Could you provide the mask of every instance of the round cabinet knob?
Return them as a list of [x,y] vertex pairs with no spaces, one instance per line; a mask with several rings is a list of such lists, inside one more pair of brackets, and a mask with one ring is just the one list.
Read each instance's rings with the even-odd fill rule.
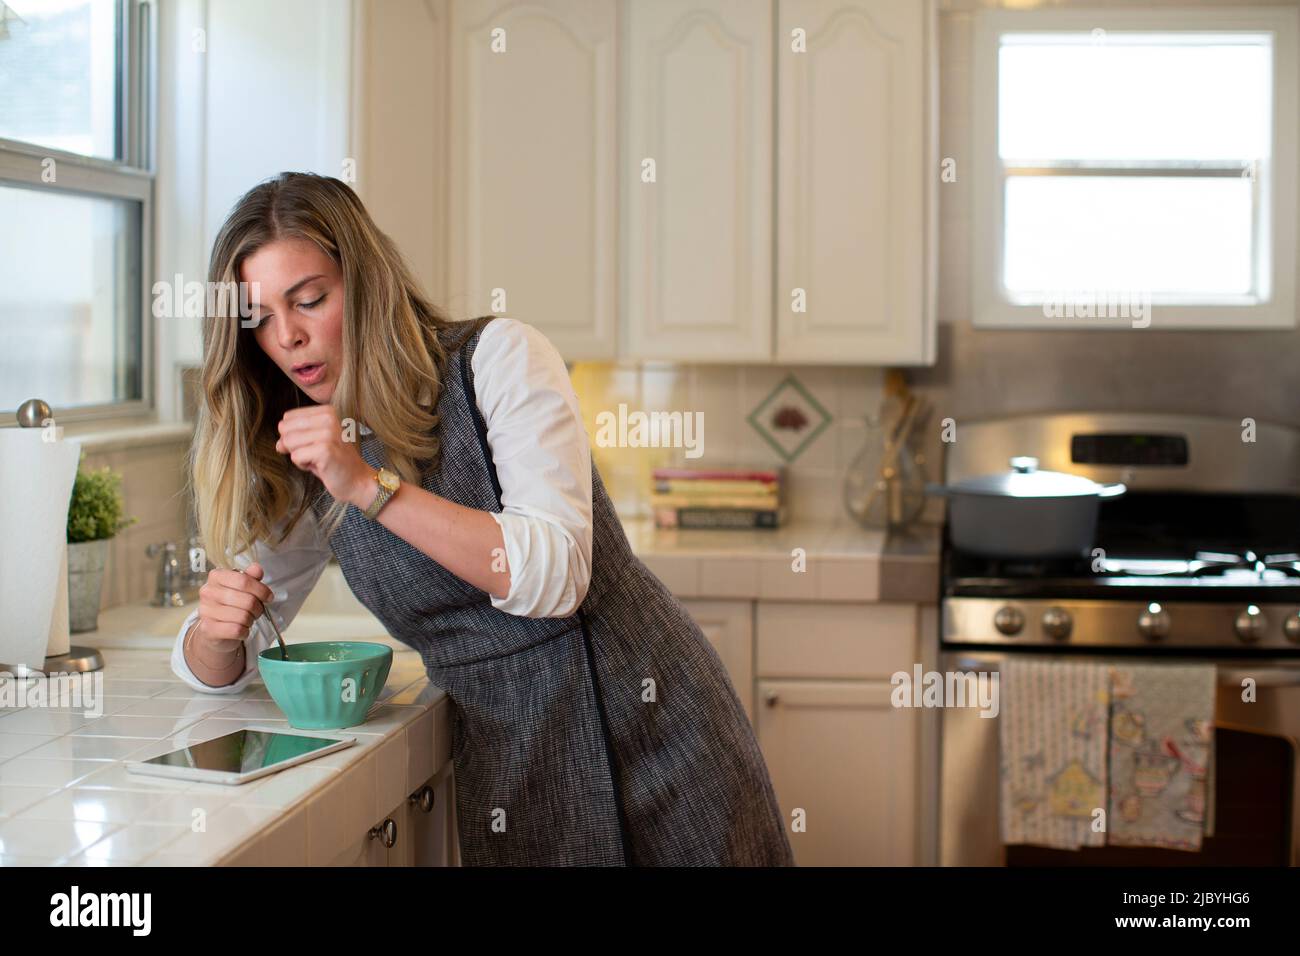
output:
[[431,812],[435,804],[435,790],[430,786],[426,785],[417,792],[409,796],[409,802],[413,804],[418,805],[421,811],[427,813]]
[[397,843],[397,824],[390,818],[384,820],[382,824],[372,827],[369,833],[370,838],[380,840],[385,847],[390,849]]
[[1235,631],[1240,640],[1246,643],[1254,643],[1259,641],[1266,633],[1268,622],[1261,609],[1254,605],[1250,605],[1237,616],[1234,626]]
[[1056,640],[1063,640],[1069,637],[1072,629],[1072,619],[1069,613],[1060,607],[1051,607],[1045,611],[1042,620],[1042,626],[1045,633]]
[[1300,611],[1296,611],[1288,615],[1284,622],[1283,628],[1286,639],[1293,643],[1300,643]]
[[1137,628],[1141,636],[1152,641],[1163,639],[1168,636],[1171,628],[1171,619],[1168,611],[1164,610],[1159,604],[1153,603],[1139,615],[1137,622]]
[[1017,608],[1010,606],[1004,606],[996,612],[994,619],[995,628],[1004,635],[1012,636],[1018,633],[1023,629],[1025,621],[1023,613]]

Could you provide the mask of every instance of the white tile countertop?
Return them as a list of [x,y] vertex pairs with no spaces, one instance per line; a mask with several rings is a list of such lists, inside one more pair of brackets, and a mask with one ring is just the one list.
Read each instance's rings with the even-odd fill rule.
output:
[[[936,603],[942,531],[937,525],[917,525],[902,533],[868,530],[849,522],[792,522],[776,529],[657,529],[650,518],[623,521],[632,549],[678,598],[719,598],[828,601]],[[803,571],[791,573],[796,548],[802,549]]]
[[450,753],[446,694],[429,683],[418,654],[409,650],[396,653],[388,681],[364,725],[328,733],[357,736],[357,744],[243,785],[231,786],[147,777],[128,773],[124,760],[145,758],[251,725],[289,726],[260,682],[233,696],[196,692],[172,674],[167,655],[154,650],[106,649],[95,631],[82,641],[100,648],[105,660],[101,716],[88,716],[83,708],[13,707],[0,710],[0,865],[327,865],[447,763]]

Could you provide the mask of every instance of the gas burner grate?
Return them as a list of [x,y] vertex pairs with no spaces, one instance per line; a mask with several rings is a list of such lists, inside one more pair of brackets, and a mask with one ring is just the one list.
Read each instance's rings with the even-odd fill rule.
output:
[[1198,551],[1190,561],[1118,560],[1107,562],[1107,571],[1126,576],[1195,578],[1230,577],[1246,580],[1251,578],[1280,577],[1300,578],[1300,554],[1293,553],[1258,556],[1254,551],[1246,551],[1240,554]]

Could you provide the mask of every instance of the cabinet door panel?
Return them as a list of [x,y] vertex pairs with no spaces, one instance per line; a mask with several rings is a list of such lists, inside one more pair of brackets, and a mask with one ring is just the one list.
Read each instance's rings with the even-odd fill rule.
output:
[[[614,358],[617,305],[617,9],[615,0],[548,0],[526,4],[455,0],[451,3],[450,222],[448,310],[456,317],[502,312],[541,329],[567,360]],[[495,288],[505,291],[504,306],[492,299]]]
[[898,603],[825,603],[782,601],[759,601],[757,606],[756,627],[756,671],[761,677],[788,678],[887,679],[900,670],[910,674],[917,657],[917,606]]
[[[929,7],[923,0],[781,0],[777,49],[778,99],[777,360],[875,364],[925,361],[929,329],[926,254],[929,189],[940,171],[929,162],[927,90]],[[793,30],[806,32],[806,53],[791,50]],[[794,311],[794,289],[804,290],[806,311]]]
[[[772,0],[655,0],[625,5],[628,68],[623,105],[627,152],[623,162],[627,358],[721,362],[771,359],[772,126],[773,122]],[[643,182],[643,160],[655,161],[655,182]]]
[[757,733],[787,827],[796,808],[803,811],[807,830],[790,834],[798,866],[914,865],[917,857],[917,755],[920,721],[919,711],[890,705],[891,683],[875,681],[798,681],[762,680],[758,682]]
[[409,804],[409,812],[412,861],[411,866],[450,866],[450,802],[454,797],[451,786],[451,774],[449,766],[441,775],[430,779],[426,784],[432,789],[434,796],[432,809],[426,813],[418,803]]

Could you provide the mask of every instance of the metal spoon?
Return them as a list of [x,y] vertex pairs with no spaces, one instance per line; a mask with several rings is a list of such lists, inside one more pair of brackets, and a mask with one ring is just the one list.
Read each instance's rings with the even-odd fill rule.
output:
[[288,658],[286,645],[280,632],[266,605],[263,604],[262,616],[269,622],[275,634],[281,650],[281,656],[282,660],[287,660]]
[[274,631],[280,647],[282,660],[287,660],[288,658],[286,646],[278,627],[269,612],[269,608],[264,605],[262,615],[269,622]]

